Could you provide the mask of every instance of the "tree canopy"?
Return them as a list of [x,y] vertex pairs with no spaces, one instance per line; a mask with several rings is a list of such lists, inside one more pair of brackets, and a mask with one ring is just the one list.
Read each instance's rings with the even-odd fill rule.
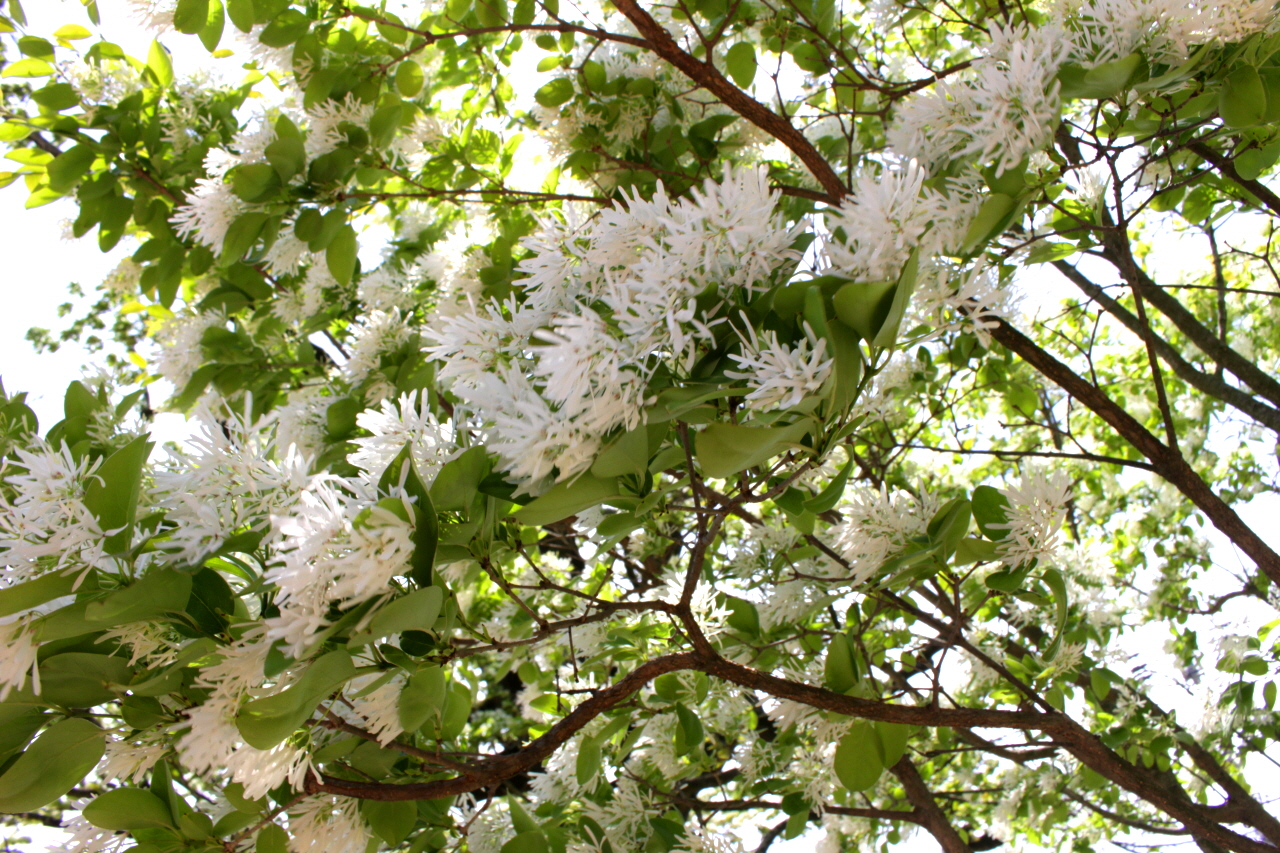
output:
[[[951,853],[1036,847],[1088,852],[1114,841],[1252,853],[1280,846],[1280,815],[1249,785],[1245,765],[1275,754],[1280,555],[1237,509],[1277,486],[1273,448],[1280,433],[1280,279],[1273,247],[1280,202],[1270,177],[1280,155],[1280,20],[1270,0],[675,0],[382,0],[130,0],[134,23],[155,35],[145,58],[100,38],[97,0],[54,32],[34,32],[17,0],[2,3],[4,190],[70,210],[71,236],[131,251],[62,336],[102,346],[97,374],[66,389],[64,420],[41,426],[16,387],[0,398],[0,810],[17,822],[68,823],[70,853],[375,853],[603,853],[764,850],[793,838],[825,851],[886,850],[915,837]],[[1143,643],[1194,697],[1191,711],[1161,705],[1132,650]],[[149,438],[152,409],[188,413],[197,436],[159,449]],[[1241,555],[1237,565],[1214,565],[1210,526]],[[197,76],[174,74],[174,54],[208,55]]]

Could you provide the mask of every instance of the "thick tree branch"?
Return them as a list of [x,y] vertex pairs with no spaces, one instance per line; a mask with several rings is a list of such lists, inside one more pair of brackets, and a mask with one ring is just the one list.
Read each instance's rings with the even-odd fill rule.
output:
[[1222,500],[1181,456],[1161,442],[1105,394],[1008,323],[1001,321],[992,331],[993,338],[1018,355],[1090,409],[1150,460],[1156,473],[1174,485],[1202,511],[1218,529],[1255,562],[1258,567],[1273,583],[1280,584],[1280,557]]
[[1258,400],[1214,375],[1203,372],[1184,359],[1179,352],[1162,337],[1140,322],[1136,316],[1116,300],[1109,296],[1102,287],[1094,283],[1065,261],[1055,261],[1054,266],[1083,292],[1155,350],[1158,356],[1169,365],[1177,376],[1193,387],[1232,406],[1275,431],[1280,433],[1280,411]]
[[1222,342],[1214,332],[1202,324],[1177,298],[1165,291],[1149,278],[1133,257],[1126,239],[1117,233],[1109,233],[1104,238],[1105,256],[1116,268],[1127,284],[1164,314],[1199,349],[1274,405],[1280,407],[1280,383],[1266,373],[1253,362]]
[[787,118],[773,112],[732,83],[709,62],[697,59],[681,48],[667,31],[634,0],[612,0],[613,4],[637,29],[646,40],[648,48],[680,70],[693,81],[717,97],[727,106],[787,146],[805,165],[826,191],[830,203],[837,204],[849,191],[827,161]]
[[1241,177],[1235,168],[1232,159],[1215,150],[1201,139],[1187,143],[1187,148],[1231,180],[1249,192],[1273,213],[1280,214],[1280,197],[1259,181]]
[[515,753],[491,756],[478,761],[457,776],[432,782],[395,785],[349,781],[329,776],[309,775],[306,785],[307,793],[325,792],[365,799],[388,801],[435,799],[491,788],[516,775],[531,770],[551,755],[574,734],[599,715],[624,701],[651,680],[667,672],[694,668],[697,660],[694,654],[685,652],[660,657],[642,664],[615,684],[597,691],[554,725],[550,730]]
[[963,841],[945,813],[939,806],[909,757],[905,755],[890,769],[902,784],[908,800],[914,807],[920,818],[920,822],[933,836],[945,853],[971,853],[968,845]]

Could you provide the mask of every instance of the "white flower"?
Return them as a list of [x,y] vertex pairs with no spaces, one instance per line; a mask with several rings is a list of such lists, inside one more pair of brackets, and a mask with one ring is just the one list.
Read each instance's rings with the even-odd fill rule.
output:
[[173,16],[176,6],[175,0],[127,0],[129,16],[142,28],[158,36],[173,29]]
[[299,748],[286,741],[268,750],[260,750],[247,745],[240,745],[227,760],[226,769],[234,781],[239,782],[244,786],[243,794],[248,799],[257,799],[265,796],[273,789],[288,781],[293,789],[301,789],[308,772],[312,769],[310,752],[305,748]]
[[[284,640],[291,655],[300,660],[309,652],[313,637],[327,621],[328,602],[336,600],[350,607],[387,592],[391,578],[404,573],[414,552],[413,525],[383,506],[375,505],[338,486],[361,492],[357,483],[320,478],[302,493],[293,515],[275,520],[280,532],[285,538],[282,562],[267,571],[267,579],[279,586],[280,615],[266,620],[270,640]],[[412,502],[404,495],[405,511],[412,518]]]
[[[381,355],[391,352],[409,340],[412,331],[403,320],[398,309],[390,312],[374,311],[355,327],[355,338],[350,347],[350,357],[342,368],[344,375],[351,384],[358,385],[366,380],[378,366]],[[389,389],[373,392],[374,402],[386,396]]]
[[152,359],[155,371],[169,381],[179,393],[186,387],[195,373],[205,362],[202,346],[203,335],[209,328],[225,326],[226,318],[220,311],[208,311],[197,314],[191,313],[175,314],[152,332],[157,349]]
[[13,689],[21,690],[30,675],[33,692],[39,693],[39,676],[36,656],[38,648],[35,631],[31,630],[27,620],[19,620],[0,627],[0,701],[4,701]]
[[154,765],[166,752],[168,748],[167,744],[160,742],[121,740],[108,739],[103,760],[95,772],[98,777],[104,781],[118,781],[123,783],[136,785],[146,780],[147,776]]
[[364,853],[369,837],[365,824],[359,813],[359,800],[353,798],[319,795],[304,800],[292,806],[289,813],[290,849],[294,853]]
[[76,460],[65,444],[56,452],[41,439],[37,439],[30,450],[17,449],[0,469],[13,491],[12,501],[0,493],[0,555],[15,574],[8,576],[14,582],[31,577],[42,567],[55,567],[60,570],[100,565],[103,560],[103,536],[111,531],[102,530],[97,519],[84,503],[85,490],[102,460],[89,461],[88,455]]
[[1011,568],[1038,558],[1042,564],[1055,558],[1059,544],[1059,531],[1066,518],[1066,507],[1070,500],[1071,479],[1066,472],[1059,470],[1050,474],[1040,468],[1025,471],[1020,486],[1000,490],[1010,501],[1006,511],[1008,532],[998,544],[998,555]]
[[793,347],[779,343],[775,331],[765,331],[763,347],[748,321],[749,340],[743,339],[743,355],[731,354],[731,357],[747,370],[741,371],[726,371],[725,375],[731,378],[747,380],[751,390],[746,399],[750,408],[760,411],[790,408],[799,404],[803,398],[817,392],[829,376],[834,360],[826,357],[826,340],[817,338],[806,321],[803,325],[806,337]]
[[216,256],[221,254],[228,230],[239,216],[248,211],[248,206],[233,192],[232,185],[225,180],[226,171],[242,161],[236,156],[220,149],[211,149],[206,156],[205,166],[208,177],[197,180],[195,189],[187,196],[188,202],[173,213],[170,220],[179,235],[193,239],[209,248]]
[[377,736],[378,742],[384,747],[396,739],[404,730],[399,718],[399,697],[405,685],[405,679],[399,675],[374,691],[355,700],[353,712],[366,721],[368,730]]
[[178,740],[177,749],[184,766],[193,772],[203,774],[221,771],[242,741],[235,721],[236,705],[230,699],[211,699],[186,711],[186,721],[174,727],[180,730],[185,726],[188,730]]
[[137,844],[130,834],[100,828],[88,823],[82,816],[76,816],[70,820],[64,828],[68,836],[59,844],[52,844],[46,848],[49,852],[68,853],[119,853],[128,845]]
[[359,448],[348,456],[348,461],[366,472],[366,482],[376,485],[389,464],[407,445],[411,447],[416,470],[426,483],[430,483],[440,467],[461,452],[453,440],[451,429],[439,423],[424,401],[419,401],[416,395],[402,395],[398,401],[384,400],[379,409],[362,411],[357,417],[357,424],[372,435],[352,440]]
[[347,133],[339,127],[346,122],[367,131],[374,111],[374,104],[363,104],[354,94],[349,94],[341,101],[326,99],[319,101],[308,110],[308,126],[305,144],[308,162],[328,153],[347,142]]
[[975,156],[981,164],[994,164],[998,173],[1017,165],[1026,157],[1048,145],[1061,114],[1056,76],[1072,45],[1057,27],[1047,26],[1023,31],[995,28],[987,56],[978,60],[964,73],[937,83],[928,91],[911,98],[899,110],[887,137],[890,145],[898,154],[918,158],[933,169],[956,157]]
[[287,512],[308,480],[308,462],[291,447],[279,452],[272,437],[272,417],[255,420],[234,412],[215,413],[204,405],[194,413],[200,431],[188,439],[185,447],[171,449],[168,460],[155,472],[155,497],[176,524],[169,541],[186,559],[195,562],[220,547],[232,535],[250,530],[269,534],[271,513]]
[[929,521],[942,503],[934,494],[926,492],[918,499],[903,492],[890,492],[886,490],[855,489],[848,503],[841,505],[840,510],[846,519],[836,530],[836,549],[851,566],[854,583],[861,583],[871,578],[884,562],[905,546],[911,538],[925,534]]

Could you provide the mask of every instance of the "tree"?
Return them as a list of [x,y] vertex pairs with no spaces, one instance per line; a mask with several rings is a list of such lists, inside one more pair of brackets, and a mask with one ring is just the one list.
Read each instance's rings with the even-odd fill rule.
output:
[[[32,204],[75,205],[74,235],[135,247],[70,334],[107,326],[127,354],[66,391],[65,419],[42,432],[21,393],[3,397],[0,811],[53,823],[73,807],[74,851],[224,850],[719,851],[825,831],[827,849],[886,849],[917,829],[948,853],[1026,844],[1087,850],[1124,836],[1248,853],[1280,846],[1280,821],[1243,775],[1277,740],[1274,623],[1280,556],[1236,509],[1277,484],[1268,444],[1280,429],[1274,236],[1280,201],[1267,178],[1280,155],[1280,24],[1269,0],[1003,3],[716,0],[566,6],[547,0],[352,5],[332,0],[134,0],[136,14],[157,36],[144,62],[73,22],[52,33],[29,33],[18,0],[7,0],[8,88],[0,132]],[[1160,704],[1120,651],[1152,623],[1167,630],[1169,654],[1212,712],[1197,722]],[[200,431],[192,445],[156,450],[148,439],[149,387],[163,379]],[[1080,292],[1049,318],[1028,319],[1011,300],[1051,272]],[[176,78],[170,52],[200,50],[248,74]],[[1214,566],[1201,528],[1207,521],[1244,556],[1238,573]],[[1162,267],[1173,243],[1200,245],[1204,268]],[[1243,613],[1242,634],[1207,631],[1205,615]]]

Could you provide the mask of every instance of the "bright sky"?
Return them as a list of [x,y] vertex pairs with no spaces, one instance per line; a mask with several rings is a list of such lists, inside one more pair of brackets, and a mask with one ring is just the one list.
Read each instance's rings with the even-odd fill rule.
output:
[[[60,202],[29,211],[24,208],[26,193],[20,183],[0,191],[0,256],[4,262],[3,290],[7,303],[0,315],[0,375],[8,392],[26,391],[44,430],[61,418],[63,390],[94,358],[76,345],[65,346],[55,354],[36,355],[24,335],[32,325],[59,331],[70,319],[57,317],[57,307],[68,299],[67,284],[78,281],[90,296],[114,265],[134,250],[128,240],[106,256],[99,251],[93,236],[77,241],[62,240],[63,221],[75,215],[72,203]],[[1162,663],[1167,630],[1163,625],[1137,631],[1127,645],[1154,673],[1148,685],[1156,701],[1195,720],[1201,700],[1180,688],[1178,674]],[[99,0],[105,37],[120,44],[131,55],[145,57],[151,37],[129,21],[124,0]],[[33,32],[47,35],[64,23],[90,24],[79,0],[37,0],[24,4]],[[1168,234],[1161,242],[1162,267],[1172,275],[1201,263],[1206,250],[1193,236]],[[1047,268],[1024,278],[1023,287],[1030,292],[1024,307],[1045,309],[1072,292],[1068,284]],[[1257,627],[1270,618],[1270,610],[1238,600],[1217,617],[1197,620],[1213,634],[1232,623]],[[1276,546],[1280,546],[1280,532],[1274,524],[1280,500],[1269,496],[1241,509],[1241,515]],[[174,35],[165,38],[173,49],[190,39],[193,50],[174,49],[174,61],[178,74],[195,70],[209,55],[190,37]],[[1264,761],[1250,762],[1247,774],[1257,789],[1280,791],[1280,772]],[[1244,565],[1240,557],[1213,528],[1205,528],[1217,563],[1236,569]],[[186,432],[180,415],[161,415],[156,422],[158,439],[178,439]],[[15,844],[18,848],[39,849],[62,834],[33,827],[22,832],[36,839],[31,845]],[[771,848],[779,853],[798,853],[812,849],[817,837],[813,834]],[[896,849],[913,853],[937,850],[930,837],[921,833]],[[1223,577],[1206,579],[1206,584],[1221,584]]]

